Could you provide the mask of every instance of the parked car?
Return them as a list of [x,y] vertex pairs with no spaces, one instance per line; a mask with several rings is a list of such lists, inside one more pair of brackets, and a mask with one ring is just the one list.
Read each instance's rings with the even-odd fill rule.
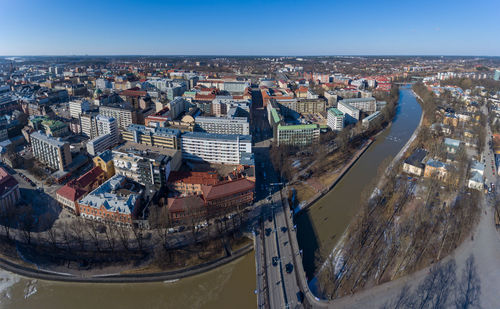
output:
[[291,263],[287,263],[285,267],[287,273],[291,273],[293,270],[293,264]]
[[270,236],[271,232],[272,232],[272,229],[270,228],[266,228],[265,231],[266,236]]
[[273,266],[277,266],[279,258],[278,260],[278,256],[277,258],[276,256],[272,258],[272,264]]

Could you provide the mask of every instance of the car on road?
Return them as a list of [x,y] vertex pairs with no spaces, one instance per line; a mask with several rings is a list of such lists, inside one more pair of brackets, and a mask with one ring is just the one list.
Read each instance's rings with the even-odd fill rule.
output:
[[301,291],[300,291],[296,293],[298,302],[301,303],[303,301],[304,297],[304,293]]
[[265,234],[266,236],[270,236],[270,235],[272,231],[272,229],[270,228],[266,228],[265,230]]
[[287,273],[291,273],[293,270],[293,265],[292,263],[288,263],[285,265],[285,269]]
[[282,225],[281,230],[284,234],[287,230],[287,227],[283,226]]
[[269,216],[268,219],[269,222],[272,222],[272,216]]
[[279,260],[277,256],[274,256],[272,259],[272,264],[273,266],[277,266],[278,262],[278,260]]

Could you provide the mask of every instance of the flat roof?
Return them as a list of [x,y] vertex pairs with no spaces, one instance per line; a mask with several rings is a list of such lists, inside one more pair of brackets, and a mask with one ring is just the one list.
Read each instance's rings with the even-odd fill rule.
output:
[[124,143],[115,148],[114,150],[121,152],[128,152],[132,150],[134,150],[140,152],[144,152],[146,151],[151,153],[155,153],[167,156],[174,157],[180,150],[176,149],[172,149],[154,146],[143,144],[136,143],[131,141],[128,141]]
[[281,120],[279,115],[276,109],[275,108],[271,108],[271,114],[273,118],[273,120],[275,123],[279,123]]
[[316,124],[302,124],[300,125],[278,125],[278,130],[284,131],[299,130],[308,130],[319,129],[319,126]]
[[132,132],[133,131],[139,131],[140,133],[147,134],[151,134],[167,136],[179,136],[181,132],[180,130],[170,128],[160,127],[148,127],[144,125],[132,124],[131,124],[127,127],[126,131]]
[[342,106],[348,109],[352,112],[359,112],[359,109],[358,109],[354,107],[348,103],[347,102],[339,101],[338,104],[338,106]]
[[346,103],[355,103],[369,101],[376,101],[376,99],[372,97],[367,97],[369,98],[349,98],[341,100],[342,101]]
[[41,140],[42,140],[54,146],[58,147],[62,147],[67,142],[63,142],[63,141],[50,136],[48,136],[44,134],[39,131],[36,131],[30,134],[31,138],[35,138]]
[[213,133],[197,132],[184,132],[181,137],[184,138],[206,139],[221,140],[229,140],[231,141],[239,139],[241,141],[251,141],[252,137],[251,135],[247,135],[227,134],[217,134]]
[[334,116],[339,117],[344,115],[339,109],[335,108],[331,108],[327,110],[329,111],[328,112],[333,114]]

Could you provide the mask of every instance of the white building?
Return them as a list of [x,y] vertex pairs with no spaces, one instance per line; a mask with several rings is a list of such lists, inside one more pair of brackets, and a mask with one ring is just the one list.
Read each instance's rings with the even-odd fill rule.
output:
[[113,145],[114,147],[113,140],[111,134],[106,134],[95,137],[87,142],[87,151],[90,155],[95,156],[99,153],[111,148]]
[[82,134],[92,139],[98,136],[97,126],[96,119],[97,113],[84,113],[80,115],[81,130]]
[[70,115],[72,118],[79,119],[82,113],[90,110],[90,103],[86,100],[77,100],[75,101],[70,101],[69,104],[69,109]]
[[113,86],[112,82],[107,79],[101,78],[97,79],[96,80],[96,88],[103,90],[107,89],[111,89]]
[[354,123],[358,121],[360,117],[360,113],[359,109],[356,108],[347,103],[343,102],[346,100],[343,100],[338,102],[338,107],[337,105],[338,110],[342,112],[345,116],[345,123],[349,124]]
[[112,117],[107,117],[102,115],[98,115],[96,118],[97,130],[99,136],[102,135],[110,134],[110,138],[111,138],[110,142],[114,145],[118,143],[119,141],[119,135],[118,126],[116,120]]
[[344,127],[344,115],[339,109],[335,108],[330,108],[329,110],[328,108],[327,119],[327,125],[334,131],[339,131],[343,129]]
[[250,133],[249,122],[247,117],[238,117],[234,116],[235,112],[234,113],[235,107],[228,112],[227,117],[207,117],[199,116],[195,118],[195,128],[197,131],[210,133],[223,134],[228,134],[249,135]]
[[69,143],[63,141],[59,138],[57,139],[50,136],[45,135],[40,131],[34,131],[30,136],[32,151],[35,158],[39,161],[54,169],[57,169],[62,171],[72,162],[71,151],[70,153]]
[[367,97],[369,98],[357,98],[343,99],[342,102],[351,105],[351,106],[360,110],[368,113],[372,113],[376,111],[377,109],[376,99],[372,97]]
[[212,163],[227,164],[238,164],[242,163],[242,159],[252,154],[252,147],[251,136],[247,135],[238,135],[216,134],[197,132],[188,132],[181,135],[182,155],[184,159],[198,161],[204,161]]

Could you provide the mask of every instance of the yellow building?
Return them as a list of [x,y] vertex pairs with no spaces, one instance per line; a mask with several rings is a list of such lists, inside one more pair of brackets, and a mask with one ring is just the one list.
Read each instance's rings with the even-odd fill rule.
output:
[[104,172],[106,176],[106,179],[110,179],[111,177],[115,175],[115,171],[113,162],[113,158],[111,150],[107,150],[99,154],[93,159],[95,166],[97,166],[101,168]]

